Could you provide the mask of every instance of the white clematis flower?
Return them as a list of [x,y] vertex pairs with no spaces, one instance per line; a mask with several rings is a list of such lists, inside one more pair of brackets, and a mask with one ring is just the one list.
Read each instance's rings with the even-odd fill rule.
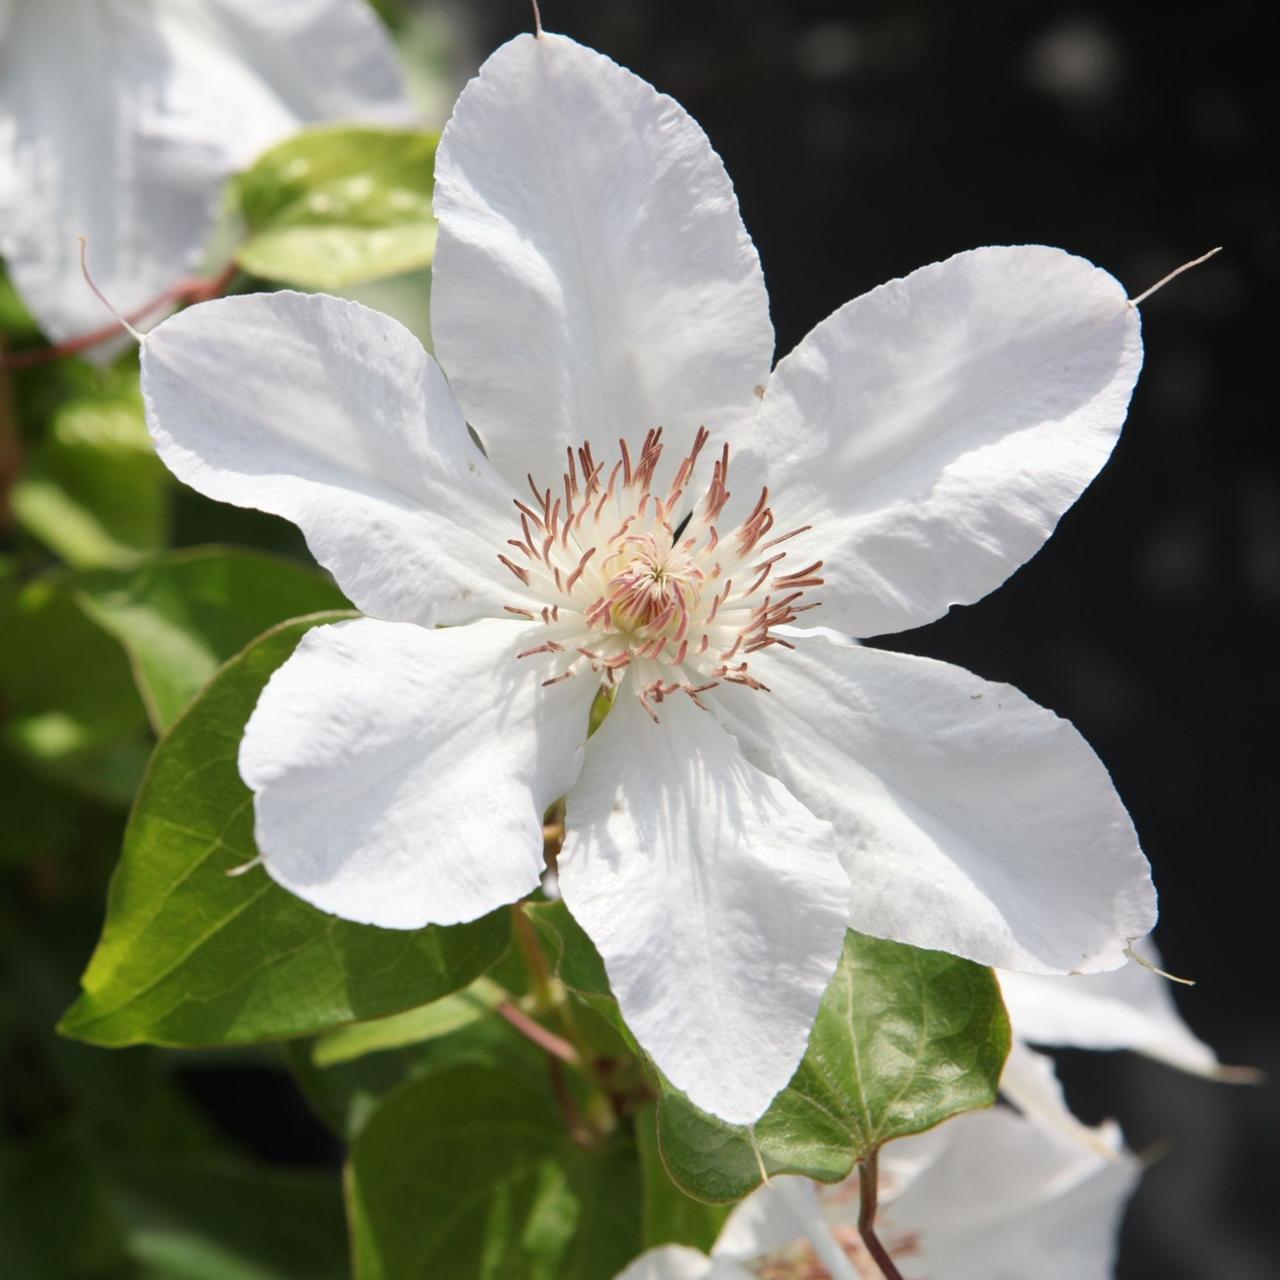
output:
[[46,334],[57,342],[100,328],[103,312],[81,279],[77,235],[88,238],[97,282],[122,312],[130,313],[150,302],[199,265],[213,229],[223,182],[264,149],[311,123],[351,119],[373,122],[406,122],[412,114],[390,41],[365,0],[3,0],[0,7],[0,249],[21,295]]
[[[1093,1131],[1099,1152],[1091,1152],[1002,1108],[962,1115],[927,1133],[888,1144],[881,1152],[876,1232],[906,1280],[1103,1280],[1113,1273],[1116,1237],[1124,1205],[1137,1183],[1139,1166],[1110,1124]],[[730,1215],[709,1257],[684,1246],[665,1246],[648,1251],[623,1271],[617,1280],[879,1280],[880,1274],[857,1232],[858,1182],[856,1174],[845,1183],[824,1187],[799,1178],[777,1178],[745,1199]]]
[[[438,151],[433,337],[449,379],[397,323],[345,301],[286,293],[205,303],[157,327],[143,346],[143,385],[157,450],[178,476],[209,496],[289,517],[367,619],[315,630],[269,684],[247,729],[239,764],[255,795],[258,843],[270,875],[312,903],[346,918],[399,928],[467,920],[535,889],[542,869],[542,813],[565,795],[568,832],[558,863],[560,892],[600,950],[627,1023],[664,1072],[699,1105],[732,1122],[755,1120],[796,1068],[847,926],[1011,968],[1054,973],[1112,968],[1155,918],[1148,867],[1104,768],[1072,727],[1014,691],[945,664],[863,648],[848,637],[913,626],[994,588],[1038,547],[1111,451],[1141,359],[1137,316],[1110,275],[1052,248],[981,248],[895,281],[840,309],[770,373],[773,339],[760,267],[720,160],[682,108],[609,60],[559,36],[519,37],[496,52],[462,94]],[[602,686],[615,692],[613,710],[583,752],[590,705]],[[791,626],[813,604],[842,631]]]

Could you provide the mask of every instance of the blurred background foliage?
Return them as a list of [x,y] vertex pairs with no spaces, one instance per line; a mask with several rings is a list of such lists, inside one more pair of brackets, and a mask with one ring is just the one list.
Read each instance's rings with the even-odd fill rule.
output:
[[[1176,264],[1222,243],[1223,255],[1143,305],[1148,362],[1117,455],[1041,554],[992,598],[891,642],[1017,685],[1078,724],[1111,769],[1152,859],[1163,900],[1159,939],[1170,968],[1200,981],[1178,1004],[1224,1059],[1280,1072],[1267,866],[1278,832],[1273,752],[1280,578],[1280,469],[1276,468],[1270,306],[1280,274],[1272,8],[1233,0],[1177,8],[1079,3],[797,3],[547,0],[543,22],[609,54],[685,104],[725,158],[770,282],[780,353],[841,302],[888,278],[977,243],[1057,243],[1108,267],[1136,294]],[[320,1280],[349,1274],[339,1169],[346,1140],[369,1165],[394,1158],[398,1124],[431,1132],[431,1115],[469,1091],[493,1110],[544,1073],[520,1069],[529,1046],[494,1020],[479,1021],[456,1065],[422,1027],[391,1028],[389,1049],[367,1058],[340,1033],[285,1048],[100,1050],[55,1035],[101,927],[107,883],[151,746],[207,676],[271,623],[343,602],[311,569],[297,533],[278,520],[210,503],[173,483],[149,450],[131,352],[105,369],[71,358],[0,372],[0,1210],[0,1259],[14,1277],[148,1277],[154,1280]],[[1060,1055],[1072,1102],[1088,1121],[1118,1115],[1134,1147],[1168,1149],[1146,1174],[1123,1233],[1121,1277],[1272,1276],[1280,1238],[1269,1191],[1280,1174],[1280,1115],[1274,1088],[1218,1088],[1128,1055]],[[312,287],[341,287],[427,336],[429,149],[382,165],[382,193],[399,192],[395,227],[333,178],[319,207],[282,177],[298,141],[276,149],[235,184],[247,271]],[[524,3],[381,3],[428,118],[438,128],[456,91],[489,49],[530,24]],[[609,1164],[527,1187],[535,1201],[591,1216],[589,1193],[650,1197]],[[5,278],[0,277],[0,344],[8,354],[38,350],[41,339]],[[366,1130],[374,1099],[402,1080],[430,1082],[398,1096],[406,1113]],[[467,1022],[478,989],[434,1015]],[[645,1178],[657,1167],[643,1123],[638,1132]],[[417,1201],[410,1181],[397,1212],[412,1226]],[[478,1066],[514,1073],[505,1093]],[[458,1147],[419,1153],[425,1162],[454,1160]]]

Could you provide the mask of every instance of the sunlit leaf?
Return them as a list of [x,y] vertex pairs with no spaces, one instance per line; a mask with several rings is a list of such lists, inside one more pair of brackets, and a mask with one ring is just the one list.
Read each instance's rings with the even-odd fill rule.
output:
[[269,150],[234,182],[247,234],[236,255],[240,266],[253,274],[307,288],[332,289],[429,265],[434,252],[436,229],[431,206],[437,134],[425,131],[325,126],[307,131]]
[[316,1066],[325,1067],[359,1058],[369,1054],[418,1044],[450,1034],[488,1015],[507,995],[504,989],[482,975],[465,989],[429,1004],[381,1019],[357,1023],[327,1033],[316,1040],[312,1055]]
[[260,868],[234,878],[226,873],[254,859],[251,797],[237,773],[236,758],[242,730],[264,684],[309,628],[340,614],[295,620],[271,630],[224,666],[159,745],[133,808],[121,861],[112,881],[103,936],[82,980],[83,994],[59,1025],[64,1034],[110,1047],[141,1042],[188,1046],[243,1043],[312,1033],[356,1020],[379,1017],[425,1003],[465,986],[497,959],[508,944],[509,916],[504,910],[469,925],[393,932],[346,922],[318,911],[274,884]]

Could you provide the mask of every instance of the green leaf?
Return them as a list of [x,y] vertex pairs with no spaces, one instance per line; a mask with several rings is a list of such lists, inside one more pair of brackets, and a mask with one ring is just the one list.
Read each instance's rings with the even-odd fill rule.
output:
[[483,975],[464,990],[426,1005],[384,1018],[339,1028],[318,1038],[314,1044],[312,1058],[317,1066],[324,1067],[357,1059],[368,1054],[418,1044],[450,1034],[489,1014],[508,995],[504,989]]
[[44,438],[36,446],[12,493],[13,514],[28,531],[74,567],[126,566],[164,545],[167,536],[171,485],[168,473],[155,455],[146,427],[135,368],[59,374],[44,392],[59,400],[50,412]]
[[235,190],[249,234],[236,255],[240,266],[252,274],[306,288],[333,289],[430,265],[434,253],[436,226],[432,213],[434,158],[439,135],[428,131],[324,126],[304,132],[270,149],[235,180]]
[[689,1194],[713,1202],[738,1199],[759,1185],[761,1159],[770,1174],[799,1173],[827,1183],[847,1177],[855,1163],[888,1140],[922,1132],[961,1112],[992,1105],[1009,1044],[1009,1024],[992,971],[956,957],[863,936],[849,930],[840,964],[822,1003],[806,1056],[789,1084],[754,1127],[758,1153],[747,1130],[706,1115],[668,1085],[659,1098],[659,1141],[664,1160],[673,1180]]
[[709,1254],[732,1207],[725,1204],[711,1204],[689,1197],[671,1179],[662,1160],[659,1148],[655,1107],[649,1104],[634,1117],[643,1179],[643,1248],[647,1249],[668,1243],[684,1244]]
[[145,713],[135,689],[127,661],[118,644],[87,617],[74,595],[75,575],[53,573],[38,578],[0,603],[0,693],[6,710],[0,732],[5,750],[38,774],[111,803],[127,805],[142,774],[150,744]]
[[411,1280],[611,1280],[639,1250],[640,1177],[635,1148],[628,1135],[619,1133],[597,1150],[574,1147],[548,1087],[499,1069],[465,1066],[430,1073],[392,1093],[368,1121],[353,1144],[352,1219],[361,1280],[374,1276]]
[[509,913],[503,910],[468,925],[408,932],[352,924],[322,913],[275,885],[260,868],[234,879],[225,873],[254,859],[251,796],[237,773],[236,757],[244,725],[266,681],[312,626],[336,619],[332,614],[293,620],[266,633],[223,667],[157,748],[130,817],[122,858],[112,880],[103,935],[82,980],[83,993],[59,1024],[62,1033],[108,1047],[147,1042],[178,1047],[243,1043],[309,1034],[355,1020],[380,1017],[438,998],[470,983],[500,956],[509,943]]
[[123,644],[133,663],[138,687],[157,732],[163,733],[220,666],[266,629],[284,620],[308,614],[348,607],[343,595],[327,577],[289,561],[259,553],[226,548],[208,547],[167,554],[129,572],[99,572],[79,579],[79,598],[88,615]]

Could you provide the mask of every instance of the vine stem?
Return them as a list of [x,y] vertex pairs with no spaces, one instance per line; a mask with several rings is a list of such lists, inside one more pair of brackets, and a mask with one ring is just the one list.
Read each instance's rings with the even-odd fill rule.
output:
[[879,1268],[885,1280],[904,1280],[888,1251],[876,1235],[874,1226],[877,1210],[878,1188],[878,1147],[872,1147],[868,1155],[859,1161],[859,1203],[858,1230],[864,1244]]
[[[186,277],[133,311],[126,314],[123,319],[130,325],[140,322],[157,311],[170,305],[208,301],[224,294],[238,271],[234,262],[212,277]],[[120,333],[120,322],[113,321],[96,329],[56,344],[16,353],[7,353],[0,357],[0,369],[19,369],[40,365],[66,356],[79,354],[112,339]]]

